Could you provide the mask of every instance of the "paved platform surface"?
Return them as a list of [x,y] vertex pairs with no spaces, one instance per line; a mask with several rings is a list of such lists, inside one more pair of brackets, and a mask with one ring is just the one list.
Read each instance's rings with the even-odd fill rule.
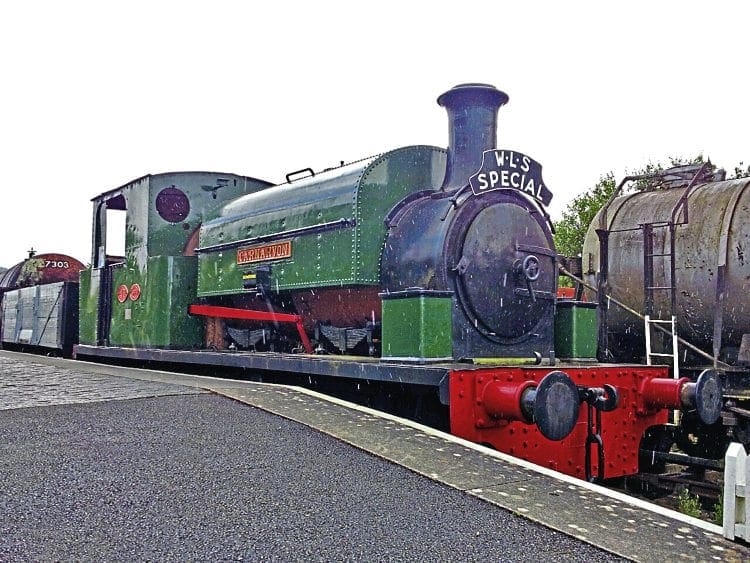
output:
[[[557,477],[434,431],[291,388],[133,370],[43,358],[33,359],[0,351],[0,560],[244,559],[251,560],[609,561],[623,557],[645,561],[750,559],[750,551],[704,528],[641,509],[587,484]],[[32,406],[35,385],[46,391],[45,406]],[[65,405],[56,405],[49,387],[56,386]],[[597,543],[612,553],[597,550],[586,542]],[[226,396],[205,393],[204,387]]]
[[39,364],[32,364],[25,359],[10,358],[0,354],[0,410],[50,405],[57,405],[140,398],[169,395],[195,394],[209,392],[196,387],[187,387],[133,379],[123,377],[119,378],[81,370],[73,370]]

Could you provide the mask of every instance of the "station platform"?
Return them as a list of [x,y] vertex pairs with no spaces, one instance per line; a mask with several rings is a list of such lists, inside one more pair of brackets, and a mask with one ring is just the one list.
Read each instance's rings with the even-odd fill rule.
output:
[[679,561],[750,561],[748,546],[725,541],[718,527],[522,461],[423,426],[299,388],[112,366],[0,352],[0,560],[239,560],[578,561]]

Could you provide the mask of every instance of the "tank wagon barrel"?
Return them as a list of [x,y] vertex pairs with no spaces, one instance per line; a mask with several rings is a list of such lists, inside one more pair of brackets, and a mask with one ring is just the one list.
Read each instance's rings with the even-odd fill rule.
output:
[[[677,334],[699,348],[711,351],[714,358],[732,364],[736,363],[743,335],[750,333],[750,261],[746,260],[745,251],[750,243],[750,225],[743,210],[750,208],[750,180],[713,181],[714,176],[707,176],[690,188],[687,181],[667,183],[663,188],[636,192],[617,198],[593,220],[585,239],[583,251],[584,270],[590,282],[596,283],[595,276],[600,273],[601,254],[597,228],[608,233],[607,282],[608,294],[638,311],[652,310],[653,314],[664,316],[672,313],[677,317]],[[608,316],[609,331],[621,337],[611,346],[616,358],[629,359],[641,352],[644,332],[643,324],[624,311],[610,309]],[[684,198],[688,214],[673,218],[673,212]],[[644,284],[647,276],[651,278],[649,285]],[[606,216],[606,226],[599,228]],[[668,227],[672,223],[673,236]]]

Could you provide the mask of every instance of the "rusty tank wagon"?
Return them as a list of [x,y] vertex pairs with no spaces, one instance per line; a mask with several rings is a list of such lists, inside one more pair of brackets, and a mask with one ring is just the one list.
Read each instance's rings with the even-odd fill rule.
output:
[[[596,216],[587,233],[582,254],[583,273],[590,286],[598,286],[599,297],[590,294],[591,299],[599,301],[600,358],[612,361],[672,361],[677,343],[677,368],[681,373],[694,374],[706,369],[716,370],[723,380],[724,400],[721,420],[708,429],[689,416],[682,423],[681,446],[695,455],[721,456],[729,439],[747,443],[750,438],[750,239],[750,178],[726,180],[723,172],[707,164],[673,168],[654,175],[625,178],[620,188],[628,182],[640,182],[640,189],[612,199]],[[673,317],[676,338],[655,330],[657,323],[670,325]],[[647,323],[617,303],[649,316]],[[644,343],[647,335],[652,353],[650,358]]]

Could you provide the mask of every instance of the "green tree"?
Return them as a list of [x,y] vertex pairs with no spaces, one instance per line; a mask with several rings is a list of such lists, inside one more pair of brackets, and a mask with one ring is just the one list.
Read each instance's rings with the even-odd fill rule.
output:
[[[612,171],[602,176],[594,187],[574,198],[563,211],[561,219],[555,222],[555,230],[554,241],[558,254],[566,256],[577,256],[581,254],[586,233],[596,214],[608,200],[618,184]],[[690,160],[680,157],[670,157],[667,165],[660,163],[649,163],[634,172],[627,173],[634,176],[657,173],[667,168],[689,164],[699,164],[704,162],[704,157],[700,154]],[[632,186],[626,187],[628,191],[640,191],[649,188],[649,180],[634,182]],[[735,169],[735,177],[750,176],[750,165],[746,171],[741,168],[743,164],[738,165]]]
[[576,256],[581,253],[586,233],[596,214],[607,201],[617,186],[613,173],[609,172],[601,178],[593,188],[575,197],[567,206],[562,214],[562,218],[555,223],[555,230],[554,241],[558,253],[565,256]]

